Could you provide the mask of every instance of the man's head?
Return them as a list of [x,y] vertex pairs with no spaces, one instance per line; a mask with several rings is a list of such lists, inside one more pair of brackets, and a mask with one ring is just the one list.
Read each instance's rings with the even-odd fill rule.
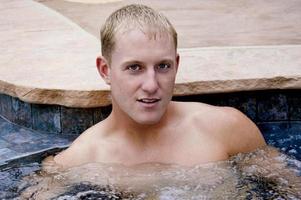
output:
[[149,125],[158,123],[166,112],[168,106],[172,96],[179,60],[179,56],[176,49],[177,43],[177,34],[172,26],[165,17],[148,7],[141,5],[129,5],[118,10],[113,13],[106,22],[101,32],[102,42],[102,54],[104,55],[97,58],[97,67],[100,74],[106,83],[110,85],[113,109],[113,113],[124,121],[130,119],[139,124],[147,124]]
[[114,50],[117,38],[117,33],[123,33],[132,29],[139,29],[143,32],[148,34],[149,37],[155,37],[159,34],[166,33],[172,38],[174,43],[175,49],[177,48],[177,34],[174,28],[167,18],[163,15],[149,7],[142,5],[137,4],[133,4],[121,8],[112,13],[107,19],[100,32],[101,41],[102,47],[102,54],[107,60],[109,63],[111,60],[111,55],[113,50]]

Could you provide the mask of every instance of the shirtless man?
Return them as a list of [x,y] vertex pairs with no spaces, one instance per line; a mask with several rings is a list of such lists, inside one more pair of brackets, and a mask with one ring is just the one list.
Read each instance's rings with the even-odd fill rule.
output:
[[241,152],[249,152],[266,145],[265,141],[255,124],[235,108],[213,106],[202,103],[175,102],[171,101],[180,58],[177,52],[177,33],[166,17],[150,8],[142,5],[128,5],[114,12],[107,20],[101,30],[102,54],[96,61],[99,73],[105,82],[111,87],[112,111],[108,118],[91,127],[78,137],[69,148],[54,157],[56,163],[65,167],[70,167],[92,162],[115,163],[126,165],[133,165],[154,162],[183,165],[188,166],[227,159],[231,156]]

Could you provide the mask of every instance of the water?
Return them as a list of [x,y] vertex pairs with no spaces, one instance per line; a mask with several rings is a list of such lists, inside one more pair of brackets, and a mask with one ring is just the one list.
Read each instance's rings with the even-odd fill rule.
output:
[[186,167],[174,165],[165,165],[157,163],[145,164],[133,167],[129,167],[113,164],[102,164],[92,163],[64,170],[60,169],[51,162],[47,163],[42,169],[40,163],[34,163],[18,166],[12,166],[1,170],[0,175],[0,199],[57,199],[61,200],[72,199],[110,199],[114,200],[121,199],[129,199],[138,200],[142,199],[151,200],[194,199],[198,200],[207,199],[301,199],[301,162],[282,154],[276,153],[274,149],[270,148],[264,148],[248,154],[240,154],[226,161],[199,165],[198,166]]

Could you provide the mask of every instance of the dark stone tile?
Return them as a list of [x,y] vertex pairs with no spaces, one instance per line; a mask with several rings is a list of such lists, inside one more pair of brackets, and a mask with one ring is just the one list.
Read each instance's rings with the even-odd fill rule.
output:
[[5,94],[1,93],[0,94],[0,115],[2,115],[2,99]]
[[257,100],[258,104],[258,115],[257,117],[258,121],[275,121],[288,120],[288,104],[286,95],[277,93],[276,92],[270,93],[268,92],[267,94],[263,94],[259,96]]
[[290,130],[294,133],[296,133],[297,136],[298,134],[298,138],[299,136],[301,140],[301,121],[297,121],[299,122],[290,122],[291,128],[290,126]]
[[13,119],[13,115],[14,117],[12,109],[12,97],[8,95],[2,94],[0,96],[0,105],[2,114],[1,115],[10,121],[14,120]]
[[72,108],[62,107],[61,110],[62,134],[80,134],[88,128],[92,126],[93,124],[93,109],[89,108],[84,109],[76,108]]
[[293,90],[295,91],[291,91],[288,96],[289,112],[289,119],[292,120],[301,120],[301,91],[299,91]]
[[289,122],[283,121],[285,122],[261,122],[257,123],[257,125],[263,134],[267,134],[271,133],[278,134],[284,134],[288,132],[291,128],[291,124]]
[[27,142],[31,142],[38,141],[44,137],[44,135],[40,133],[36,132],[33,132],[29,130],[27,130],[23,128],[19,128],[13,127],[1,134],[1,138],[3,138],[3,139],[11,144],[15,145],[16,144],[22,144]]
[[74,139],[74,138],[72,139],[68,138],[64,138],[62,134],[58,135],[52,135],[48,134],[46,135],[45,133],[45,137],[40,141],[43,143],[51,144],[53,146],[60,146],[69,145]]
[[202,95],[198,95],[180,96],[174,96],[172,99],[175,101],[188,102],[200,102],[212,105],[221,106],[227,106],[228,104],[228,99],[227,94],[200,94]]
[[29,154],[32,153],[43,150],[53,148],[65,146],[69,144],[70,142],[65,141],[61,141],[57,140],[58,141],[54,141],[42,139],[38,141],[31,141],[21,144],[14,145],[9,148],[13,150],[13,151],[24,154],[25,153]]
[[110,106],[105,106],[107,107],[103,107],[95,108],[93,110],[93,124],[95,124],[103,120],[108,117],[111,112],[112,107]]
[[50,105],[32,104],[32,126],[34,130],[37,130],[52,133],[61,133],[62,129],[61,128],[61,119],[60,106]]
[[12,98],[12,108],[14,115],[13,114],[13,119],[12,121],[17,124],[23,126],[30,128],[32,127],[31,112],[31,105],[28,103],[22,101],[17,98]]
[[1,148],[0,151],[0,162],[7,159],[14,157],[15,157],[19,154],[17,152],[12,150],[8,148]]
[[0,149],[3,148],[5,148],[9,146],[9,143],[8,142],[4,140],[0,137]]
[[239,110],[249,117],[251,120],[256,121],[257,119],[257,109],[256,100],[255,96],[247,93],[235,93],[237,94],[233,94],[229,95],[228,104],[229,106],[237,108]]
[[9,135],[13,132],[18,132],[18,128],[19,130],[18,126],[11,124],[13,123],[7,122],[1,122],[0,125],[0,137],[5,139],[6,141],[5,136],[6,138],[8,134]]
[[207,103],[212,105],[219,106],[229,106],[229,94],[215,94],[217,95],[212,95],[206,97],[209,99],[205,100],[205,102],[209,102]]

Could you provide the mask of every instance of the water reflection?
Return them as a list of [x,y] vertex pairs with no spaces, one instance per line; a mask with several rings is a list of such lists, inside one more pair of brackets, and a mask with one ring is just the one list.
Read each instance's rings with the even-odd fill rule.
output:
[[[36,165],[31,168],[27,165],[27,173],[24,173],[25,177],[17,181],[15,187],[10,189],[16,193],[9,194],[8,192],[0,194],[1,199],[7,195],[15,195],[17,199],[136,199],[158,199],[162,200],[181,199],[295,199],[301,199],[301,165],[300,161],[289,158],[283,154],[278,154],[273,148],[266,148],[247,154],[240,154],[227,161],[212,163],[189,167],[173,165],[165,165],[157,163],[139,165],[130,167],[113,164],[101,164],[93,163],[67,169],[61,169],[52,162],[47,162],[43,170],[37,170]],[[1,182],[6,180],[16,172],[16,168],[12,168],[1,171]],[[32,172],[28,173],[28,169],[32,169]],[[1,187],[5,183],[0,183]]]

